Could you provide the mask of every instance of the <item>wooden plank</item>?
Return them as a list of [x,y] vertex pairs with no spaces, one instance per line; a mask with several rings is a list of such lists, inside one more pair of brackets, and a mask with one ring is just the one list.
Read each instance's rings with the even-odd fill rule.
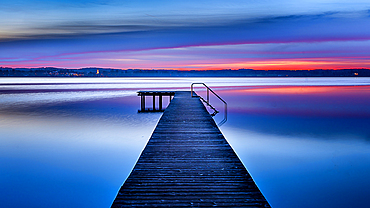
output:
[[175,91],[139,91],[137,92],[139,96],[144,95],[149,96],[156,95],[171,96],[175,95]]
[[165,111],[130,175],[120,189],[113,203],[111,208],[132,207],[250,207],[271,207],[268,203],[256,185],[248,172],[224,137],[198,97],[191,98],[190,92],[176,92],[175,96]]

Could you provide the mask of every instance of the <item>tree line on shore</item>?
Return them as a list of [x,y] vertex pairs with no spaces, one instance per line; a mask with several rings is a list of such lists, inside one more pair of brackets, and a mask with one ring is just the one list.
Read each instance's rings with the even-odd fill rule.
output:
[[229,69],[217,70],[186,70],[142,69],[121,69],[99,68],[64,69],[64,68],[45,67],[39,68],[12,68],[0,67],[0,76],[3,77],[370,77],[370,69],[340,69],[336,70],[330,69],[300,70],[263,70],[243,69],[233,70]]

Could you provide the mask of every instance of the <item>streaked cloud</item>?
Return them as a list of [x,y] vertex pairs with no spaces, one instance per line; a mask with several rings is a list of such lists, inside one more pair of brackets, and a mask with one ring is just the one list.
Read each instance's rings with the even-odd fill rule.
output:
[[331,68],[352,67],[368,67],[369,53],[370,27],[369,2],[361,0],[351,1],[296,1],[286,0],[277,2],[268,0],[262,1],[244,1],[240,0],[228,1],[130,1],[103,0],[91,1],[40,1],[15,0],[0,4],[0,66],[29,66],[86,67],[91,66],[125,68],[195,68],[246,68],[285,67],[289,65],[293,67],[327,67]]

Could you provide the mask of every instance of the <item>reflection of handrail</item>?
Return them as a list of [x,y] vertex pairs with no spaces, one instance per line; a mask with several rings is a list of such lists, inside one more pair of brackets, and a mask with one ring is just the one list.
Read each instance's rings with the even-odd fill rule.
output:
[[212,114],[214,115],[218,113],[218,112],[213,106],[212,107],[209,101],[209,91],[211,92],[219,99],[224,103],[224,118],[218,125],[220,126],[224,124],[227,120],[227,105],[226,101],[225,101],[210,88],[204,83],[192,83],[191,86],[191,97],[195,97],[193,95],[193,85],[198,84],[202,85],[207,88],[207,98],[206,100],[203,98],[199,96],[203,102],[207,103],[207,104],[216,112]]

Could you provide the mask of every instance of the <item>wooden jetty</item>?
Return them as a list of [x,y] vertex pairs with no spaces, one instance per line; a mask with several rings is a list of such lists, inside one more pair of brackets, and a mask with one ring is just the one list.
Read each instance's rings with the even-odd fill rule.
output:
[[111,207],[115,208],[128,207],[254,207],[271,207],[268,203],[254,182],[252,178],[223,135],[201,101],[198,97],[192,97],[190,92],[177,92],[162,116],[146,146],[131,173],[120,189]]

